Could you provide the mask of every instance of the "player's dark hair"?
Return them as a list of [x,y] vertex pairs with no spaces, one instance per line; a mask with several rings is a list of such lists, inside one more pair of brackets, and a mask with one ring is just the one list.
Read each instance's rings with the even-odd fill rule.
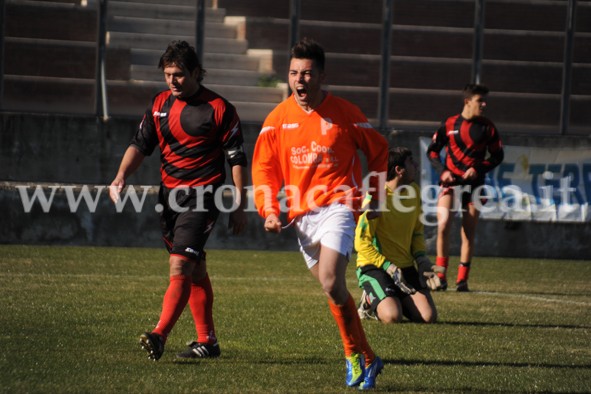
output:
[[205,71],[202,67],[194,47],[190,46],[186,41],[175,40],[170,42],[166,50],[162,55],[159,61],[158,68],[164,70],[165,67],[173,65],[183,68],[192,73],[198,67],[200,71],[198,78],[198,82],[202,81]]
[[290,60],[295,58],[298,59],[309,59],[313,60],[320,71],[324,71],[325,61],[325,55],[324,50],[320,44],[313,40],[308,38],[304,38],[294,45],[291,50],[290,55]]
[[463,93],[464,99],[470,99],[475,95],[479,95],[484,96],[488,94],[489,93],[489,89],[485,85],[475,84],[466,84],[463,90]]
[[405,147],[394,147],[389,150],[388,160],[387,177],[387,181],[393,180],[396,176],[396,167],[398,166],[405,167],[405,162],[408,157],[412,157],[412,151]]

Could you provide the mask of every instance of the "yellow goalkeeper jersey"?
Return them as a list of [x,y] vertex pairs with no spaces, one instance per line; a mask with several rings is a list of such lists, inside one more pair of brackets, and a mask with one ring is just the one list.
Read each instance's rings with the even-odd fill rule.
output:
[[387,268],[390,262],[400,268],[404,268],[414,266],[414,260],[421,255],[425,255],[424,226],[421,220],[422,210],[420,188],[414,181],[412,184],[400,187],[395,192],[386,187],[386,210],[381,212],[376,218],[368,219],[366,211],[361,215],[357,225],[355,237],[355,247],[357,251],[357,267],[362,267],[370,264],[378,267]]

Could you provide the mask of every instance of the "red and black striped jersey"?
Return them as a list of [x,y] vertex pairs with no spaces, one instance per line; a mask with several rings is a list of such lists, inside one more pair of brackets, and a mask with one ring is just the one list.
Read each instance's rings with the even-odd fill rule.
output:
[[137,131],[131,142],[142,154],[149,156],[158,145],[161,152],[161,176],[163,185],[169,188],[218,184],[225,180],[225,157],[231,166],[237,165],[246,166],[246,157],[242,149],[243,138],[240,121],[234,106],[215,92],[201,86],[196,94],[186,99],[177,99],[169,90],[158,93],[153,99],[151,107],[147,110]]
[[[445,170],[449,170],[458,180],[472,166],[478,173],[477,183],[482,183],[486,174],[502,162],[504,155],[502,143],[496,128],[490,120],[484,117],[477,117],[467,120],[459,114],[447,118],[433,135],[432,140],[427,150],[427,155],[434,168],[441,174]],[[441,161],[440,152],[444,147],[446,151],[445,164]]]

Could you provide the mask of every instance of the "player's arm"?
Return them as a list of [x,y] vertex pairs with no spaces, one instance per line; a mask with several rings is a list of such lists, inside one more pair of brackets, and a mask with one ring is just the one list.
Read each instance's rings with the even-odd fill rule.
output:
[[[224,106],[218,108],[221,117],[221,121],[218,127],[220,140],[226,159],[231,171],[232,182],[235,188],[235,204],[236,208],[229,214],[228,228],[232,229],[233,234],[238,234],[246,227],[247,219],[244,209],[247,203],[246,190],[247,177],[246,173],[247,159],[243,146],[244,141],[240,119],[235,108],[231,103],[224,101]],[[214,118],[219,120],[219,117]]]
[[247,224],[247,217],[244,210],[247,202],[247,198],[245,186],[247,182],[246,167],[241,165],[235,165],[231,167],[232,179],[236,192],[235,199],[236,209],[230,213],[228,227],[232,229],[233,234],[238,234],[243,231]]
[[120,193],[125,185],[126,183],[126,179],[138,169],[146,156],[134,145],[130,145],[127,149],[121,161],[119,169],[109,188],[109,194],[112,201],[117,202],[120,198]]
[[413,294],[417,291],[406,283],[400,269],[376,248],[376,229],[379,224],[380,216],[369,220],[366,216],[372,212],[366,211],[361,215],[356,229],[355,238],[355,248],[358,254],[357,264],[362,270],[366,267],[371,265],[385,270],[392,278],[396,286],[402,291],[408,294]]
[[152,115],[152,108],[154,101],[157,96],[152,101],[152,106],[146,110],[141,122],[128,147],[121,161],[119,169],[115,178],[112,182],[109,188],[109,194],[114,203],[120,199],[119,195],[126,183],[127,178],[137,170],[143,161],[145,157],[151,155],[158,143],[158,139],[154,122]]
[[487,145],[487,149],[489,156],[475,169],[480,173],[485,173],[490,171],[499,165],[503,161],[504,157],[504,151],[502,143],[498,133],[495,127],[491,124],[489,127],[490,137],[489,143]]
[[281,223],[279,219],[280,210],[279,203],[276,196],[282,184],[282,179],[281,166],[275,149],[276,145],[274,137],[274,127],[270,126],[264,126],[257,140],[253,156],[252,171],[252,178],[254,190],[254,197],[255,205],[261,217],[265,219],[264,227],[267,232],[281,232]]
[[446,169],[441,159],[440,152],[446,146],[448,142],[446,127],[444,122],[434,134],[431,142],[427,149],[426,155],[430,163],[437,173],[439,174],[441,183],[445,185],[454,182],[454,176],[450,171]]
[[376,230],[379,221],[379,217],[368,218],[368,215],[371,215],[375,212],[365,211],[359,218],[355,233],[355,248],[358,254],[358,266],[371,265],[381,268],[388,261],[386,257],[378,251],[374,243]]
[[[367,169],[369,173],[381,174],[385,174],[387,170],[388,154],[388,142],[384,136],[372,127],[365,116],[357,106],[351,106],[351,116],[354,132],[354,137],[359,148],[364,153],[367,163]],[[372,203],[377,206],[379,203],[380,191],[383,190],[379,177],[374,175],[369,178],[369,192],[372,197]]]

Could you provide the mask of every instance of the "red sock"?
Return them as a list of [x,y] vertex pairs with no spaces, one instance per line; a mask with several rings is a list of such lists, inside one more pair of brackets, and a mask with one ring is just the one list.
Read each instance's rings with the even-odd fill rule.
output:
[[471,266],[471,262],[463,263],[461,262],[458,267],[458,274],[456,283],[460,282],[461,281],[467,281],[469,277],[469,274]]
[[366,340],[365,334],[358,315],[356,305],[350,294],[348,299],[344,305],[336,305],[330,300],[328,301],[331,312],[338,326],[343,344],[345,355],[347,357],[354,353],[359,353],[364,354],[367,366],[373,361],[376,356]]
[[197,334],[197,342],[213,344],[217,341],[214,325],[213,316],[213,306],[214,296],[210,280],[208,274],[206,273],[205,277],[196,283],[192,283],[191,288],[191,294],[189,300],[189,304],[192,314]]
[[[443,267],[447,270],[449,263],[449,257],[438,257],[440,256],[436,257],[436,265],[442,267]],[[446,279],[446,274],[444,273],[439,273],[437,274],[440,279]]]
[[172,329],[183,311],[188,301],[191,291],[191,276],[177,275],[175,276],[171,276],[168,288],[164,296],[162,310],[159,321],[153,333],[160,335],[166,339]]

